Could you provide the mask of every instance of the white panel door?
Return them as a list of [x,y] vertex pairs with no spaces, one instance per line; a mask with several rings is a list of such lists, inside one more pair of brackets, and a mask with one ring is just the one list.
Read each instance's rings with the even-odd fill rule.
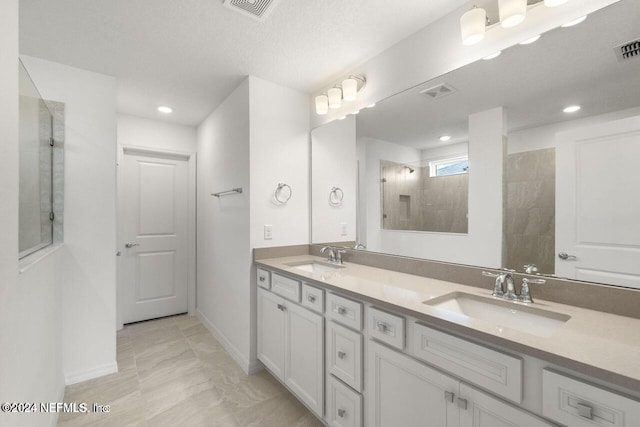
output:
[[125,149],[123,158],[121,188],[123,205],[121,211],[122,235],[125,241],[122,253],[123,322],[128,323],[181,313],[188,312],[188,164],[186,158],[130,152]]
[[368,417],[365,425],[373,427],[396,427],[403,426],[420,427],[457,427],[459,423],[459,410],[455,401],[459,385],[458,381],[404,355],[372,341],[368,341],[367,357],[367,391],[365,405]]
[[321,418],[324,414],[324,344],[324,336],[323,317],[295,304],[287,304],[287,310],[286,343],[285,384],[311,409]]
[[460,427],[553,427],[555,425],[541,419],[527,412],[506,403],[485,393],[475,389],[462,382],[460,386],[459,406],[460,410]]
[[287,306],[284,299],[259,287],[257,297],[257,322],[258,326],[257,337],[257,358],[278,378],[284,381],[285,345],[285,311]]
[[640,288],[640,198],[637,193],[640,183],[640,116],[626,119],[613,121],[557,135],[556,207],[557,211],[556,226],[556,274],[563,277]]

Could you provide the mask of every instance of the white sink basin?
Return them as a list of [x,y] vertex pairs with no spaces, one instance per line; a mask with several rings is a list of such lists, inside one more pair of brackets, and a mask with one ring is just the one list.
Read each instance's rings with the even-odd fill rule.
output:
[[460,292],[454,292],[431,300],[425,301],[423,303],[449,312],[457,315],[489,322],[497,326],[520,331],[542,337],[550,337],[569,320],[571,316],[539,309],[503,300],[487,298]]
[[313,262],[303,261],[304,262],[285,264],[291,267],[307,272],[314,273],[320,273],[333,272],[345,267],[341,265],[335,265],[327,263],[323,263],[314,261]]

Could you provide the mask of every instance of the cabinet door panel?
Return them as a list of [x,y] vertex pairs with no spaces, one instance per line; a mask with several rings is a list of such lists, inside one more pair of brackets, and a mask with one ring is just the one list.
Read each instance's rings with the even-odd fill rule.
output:
[[285,383],[303,402],[319,416],[323,417],[324,401],[324,389],[323,384],[324,372],[323,368],[324,338],[323,317],[295,304],[289,304],[287,308],[286,344]]
[[460,386],[460,397],[466,401],[466,409],[461,408],[460,419],[460,427],[551,427],[555,425],[533,415],[523,410],[510,405],[496,398],[462,383]]
[[281,380],[284,380],[285,323],[285,314],[281,307],[284,307],[285,301],[281,298],[266,290],[259,288],[257,301],[258,323],[258,358],[273,374]]
[[445,393],[453,393],[452,398],[457,394],[459,382],[402,354],[369,340],[367,354],[367,393],[365,405],[368,416],[366,425],[378,427],[418,426],[433,427],[457,427],[460,419],[457,405],[446,398]]

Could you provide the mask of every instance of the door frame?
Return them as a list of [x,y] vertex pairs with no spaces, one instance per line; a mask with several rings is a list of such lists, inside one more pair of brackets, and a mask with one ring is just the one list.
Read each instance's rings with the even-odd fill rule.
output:
[[[196,312],[196,163],[196,152],[189,152],[137,146],[126,144],[117,144],[117,151],[116,195],[117,212],[116,216],[117,230],[117,241],[118,253],[122,252],[126,240],[122,229],[124,211],[122,198],[123,194],[120,190],[125,183],[121,166],[124,160],[125,153],[130,153],[151,156],[168,156],[187,161],[188,173],[188,210],[187,239],[188,251],[187,258],[188,282],[187,287],[188,297],[188,313],[194,316]],[[116,329],[120,331],[123,327],[123,296],[122,257],[117,255],[116,320]]]

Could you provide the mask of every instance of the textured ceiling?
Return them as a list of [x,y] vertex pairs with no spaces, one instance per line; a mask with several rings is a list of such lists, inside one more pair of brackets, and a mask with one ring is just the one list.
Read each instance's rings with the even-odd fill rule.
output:
[[118,77],[117,103],[119,112],[160,119],[154,108],[160,104],[172,105],[176,111],[167,120],[190,125],[198,124],[249,74],[305,92],[317,91],[322,83],[341,76],[343,72],[368,59],[464,4],[466,0],[407,0],[399,1],[377,0],[281,0],[265,22],[258,22],[225,8],[220,0],[20,0],[20,53]]

